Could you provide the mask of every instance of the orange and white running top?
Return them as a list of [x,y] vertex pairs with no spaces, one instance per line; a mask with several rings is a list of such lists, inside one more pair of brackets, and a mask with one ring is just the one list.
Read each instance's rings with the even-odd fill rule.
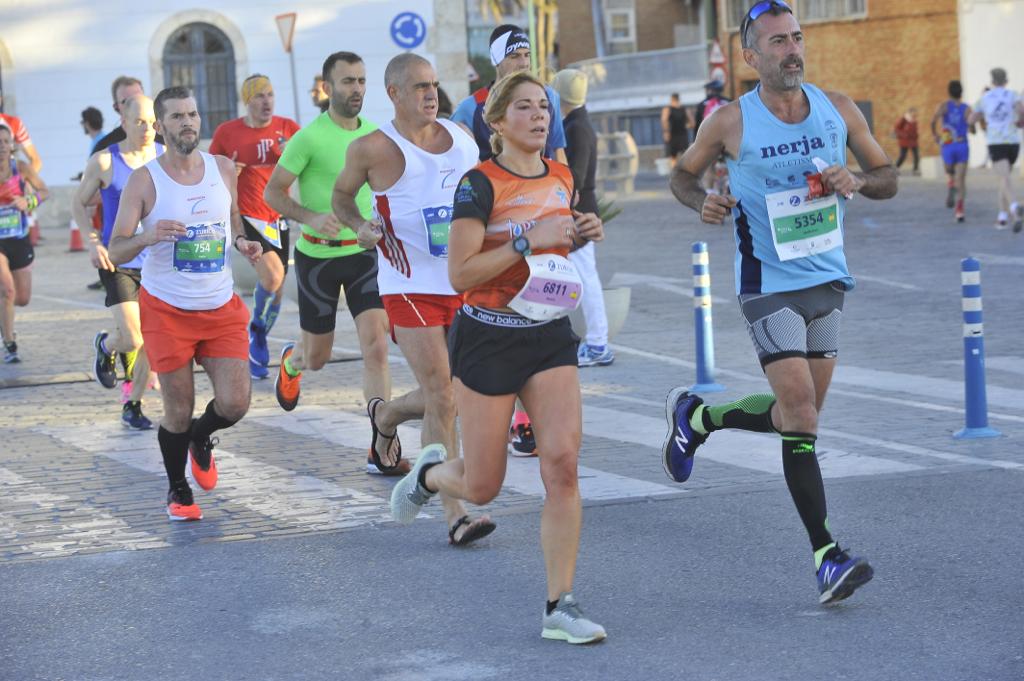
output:
[[449,281],[447,267],[448,241],[452,212],[453,198],[458,181],[477,161],[478,150],[472,137],[457,125],[440,118],[438,122],[449,132],[453,142],[448,150],[440,154],[427,152],[403,137],[391,122],[378,128],[396,144],[405,158],[405,171],[394,185],[382,192],[373,192],[375,212],[383,224],[383,235],[377,245],[382,256],[378,263],[378,287],[381,295],[412,293],[456,295]]
[[[566,165],[544,158],[545,174],[534,177],[523,177],[504,168],[492,158],[481,163],[463,176],[455,193],[453,219],[474,218],[482,221],[487,228],[481,252],[497,248],[521,234],[529,235],[529,231],[539,220],[572,215],[571,208],[575,184],[571,170]],[[463,295],[466,304],[492,309],[505,308],[525,284],[529,276],[529,269],[524,258],[486,282],[465,291]],[[569,248],[531,250],[533,254],[555,253],[564,257],[568,255]]]

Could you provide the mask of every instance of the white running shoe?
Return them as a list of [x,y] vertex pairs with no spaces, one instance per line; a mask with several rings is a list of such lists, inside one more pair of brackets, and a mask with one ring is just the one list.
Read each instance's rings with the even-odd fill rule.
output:
[[574,644],[583,644],[596,642],[604,640],[607,636],[605,629],[600,625],[586,618],[583,614],[578,603],[572,593],[566,592],[561,595],[554,610],[549,614],[545,613],[543,620],[542,638],[565,641]]

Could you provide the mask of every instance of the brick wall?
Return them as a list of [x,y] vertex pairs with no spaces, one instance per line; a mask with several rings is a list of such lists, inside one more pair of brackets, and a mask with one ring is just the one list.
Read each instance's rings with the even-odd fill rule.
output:
[[[806,40],[805,80],[825,89],[840,91],[854,99],[873,102],[874,134],[890,157],[898,154],[898,145],[890,133],[894,124],[908,107],[918,108],[921,153],[925,156],[938,155],[938,150],[927,127],[938,104],[947,98],[946,88],[949,80],[961,78],[956,0],[868,0],[865,19],[808,23],[802,26]],[[744,64],[738,33],[721,30],[720,38],[730,64],[733,92],[738,95],[744,91],[742,81],[758,79],[756,72]],[[724,16],[725,0],[719,0],[720,16]]]

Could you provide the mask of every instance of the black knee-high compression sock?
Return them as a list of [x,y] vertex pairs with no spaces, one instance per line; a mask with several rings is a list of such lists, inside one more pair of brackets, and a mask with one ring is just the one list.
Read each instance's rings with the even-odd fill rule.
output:
[[690,420],[691,427],[704,434],[723,429],[737,429],[758,432],[777,432],[771,420],[771,410],[777,399],[770,393],[748,395],[734,402],[718,405],[700,405],[694,412]]
[[[237,422],[225,418],[219,415],[215,410],[215,400],[211,400],[207,405],[205,412],[197,419],[193,421],[190,433],[192,442],[203,443],[213,432],[231,427]],[[197,461],[201,467],[209,467],[209,461]],[[196,454],[201,457],[206,453],[201,451]]]
[[230,420],[223,417],[218,414],[215,409],[215,400],[211,400],[207,405],[205,412],[197,419],[193,422],[191,430],[192,439],[197,442],[202,442],[214,432],[220,430],[228,428],[234,425],[237,421]]
[[185,474],[190,436],[189,432],[179,433],[173,433],[160,426],[158,430],[158,439],[165,468],[171,488],[186,485]]
[[813,549],[816,551],[834,542],[828,529],[825,492],[815,449],[816,435],[796,432],[782,432],[782,454],[785,479],[792,498],[808,533]]

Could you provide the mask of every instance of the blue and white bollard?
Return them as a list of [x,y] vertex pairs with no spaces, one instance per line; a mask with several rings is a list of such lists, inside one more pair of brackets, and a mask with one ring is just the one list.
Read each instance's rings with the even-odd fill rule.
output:
[[970,257],[961,260],[965,387],[966,427],[954,433],[954,439],[996,437],[1002,434],[988,425],[984,356],[984,344],[982,314],[982,299],[980,277],[980,264],[978,260]]
[[715,382],[714,373],[714,350],[712,320],[712,305],[710,289],[709,259],[706,242],[695,242],[692,246],[692,255],[694,286],[694,310],[697,383],[689,388],[694,392],[702,393],[724,391],[725,387]]

